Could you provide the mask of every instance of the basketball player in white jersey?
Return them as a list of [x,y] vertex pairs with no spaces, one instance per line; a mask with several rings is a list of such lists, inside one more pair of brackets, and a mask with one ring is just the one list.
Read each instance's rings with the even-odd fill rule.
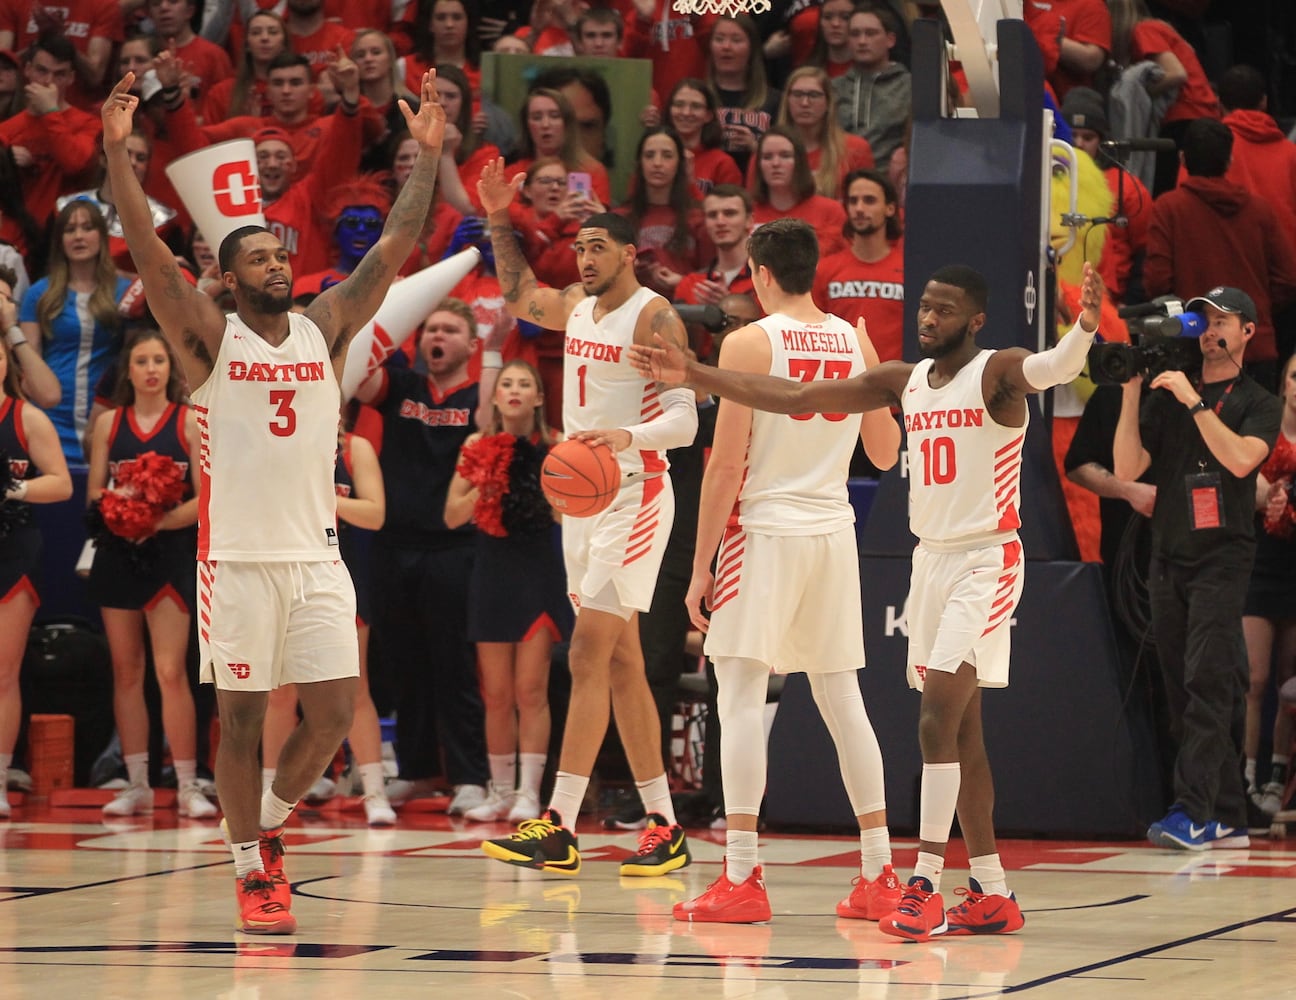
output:
[[[1024,925],[1021,909],[1008,889],[992,831],[993,783],[982,736],[981,687],[1005,687],[1008,681],[1009,623],[1021,590],[1022,556],[1017,534],[1021,451],[1028,417],[1026,396],[1072,380],[1081,371],[1098,325],[1103,288],[1095,270],[1086,263],[1079,320],[1054,348],[1035,354],[1020,348],[995,351],[977,348],[974,337],[986,322],[987,284],[979,273],[960,264],[939,269],[928,281],[918,305],[919,363],[889,362],[849,379],[795,382],[782,378],[705,369],[671,346],[632,352],[639,370],[666,383],[682,382],[758,409],[787,414],[860,412],[891,406],[901,407],[908,436],[911,529],[917,536],[908,604],[909,682],[923,693],[918,731],[923,758],[918,862],[896,909],[878,923],[883,932],[917,942],[939,934],[1011,933]],[[971,877],[962,902],[946,913],[939,888],[950,827],[956,810],[971,862]]]
[[508,209],[525,176],[506,181],[502,159],[484,169],[478,188],[489,222],[500,284],[510,313],[546,328],[565,331],[563,430],[566,435],[608,444],[618,454],[623,486],[608,510],[587,519],[564,518],[562,535],[569,593],[577,612],[569,653],[572,687],[557,776],[548,809],[539,819],[526,822],[510,837],[482,842],[483,853],[500,861],[539,870],[575,875],[581,865],[574,825],[608,724],[610,704],[648,819],[636,853],[621,864],[621,875],[658,876],[687,865],[691,860],[683,830],[676,821],[661,752],[660,723],[646,678],[637,614],[648,611],[673,518],[674,503],[665,452],[691,443],[698,427],[695,396],[686,389],[663,390],[631,368],[626,351],[633,344],[650,344],[654,335],[680,348],[687,342],[682,321],[664,298],[639,284],[634,269],[636,230],[625,217],[608,213],[590,216],[573,241],[580,281],[564,290],[540,287],[514,236]]
[[[222,278],[237,306],[228,319],[209,298],[183,279],[173,254],[155,234],[143,191],[130,166],[125,145],[139,99],[129,93],[135,77],[128,72],[103,104],[104,147],[126,241],[139,270],[152,313],[184,364],[201,430],[200,482],[199,611],[203,678],[216,684],[222,732],[214,773],[236,867],[240,930],[281,935],[296,930],[282,861],[284,820],[333,756],[350,725],[358,666],[353,587],[338,554],[333,473],[336,449],[340,378],[350,337],[372,318],[423,227],[432,197],[446,120],[430,72],[423,76],[419,113],[400,103],[411,134],[420,144],[419,157],[378,241],[346,279],[319,295],[303,315],[290,313],[292,277],[287,250],[272,233],[256,226],[236,230],[223,240],[218,254]],[[297,682],[303,720],[282,751],[274,784],[260,796],[258,748],[269,689]]]
[[[891,867],[881,752],[862,700],[856,672],[865,665],[855,518],[845,487],[855,440],[861,439],[870,460],[881,469],[893,466],[898,456],[900,429],[888,411],[878,410],[853,419],[844,414],[772,415],[724,399],[718,409],[713,446],[703,479],[691,583],[685,601],[694,626],[707,634],[705,650],[715,666],[722,733],[761,733],[769,672],[807,672],[813,697],[836,746],[843,779],[861,830],[861,875],[852,894],[837,907],[841,916],[876,920],[892,911],[901,897],[900,883]],[[746,242],[754,289],[767,316],[726,336],[721,350],[719,367],[801,381],[849,378],[879,364],[875,349],[847,321],[819,310],[811,295],[820,253],[814,229],[802,220],[779,219],[757,229]],[[772,914],[757,856],[757,821],[766,782],[766,747],[759,739],[722,739],[720,748],[727,822],[725,871],[700,897],[674,906],[679,920],[737,923],[767,921]],[[701,608],[704,600],[712,611],[709,623]],[[737,500],[737,525],[729,520]],[[715,576],[710,566],[719,548]]]

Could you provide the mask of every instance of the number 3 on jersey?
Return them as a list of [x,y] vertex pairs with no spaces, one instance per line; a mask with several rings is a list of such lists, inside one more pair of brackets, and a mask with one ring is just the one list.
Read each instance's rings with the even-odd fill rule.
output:
[[[814,381],[820,369],[820,361],[816,359],[789,359],[789,377],[804,383]],[[839,380],[849,378],[851,367],[850,361],[830,360],[823,362],[823,376],[825,380]],[[820,413],[791,414],[791,420],[807,421],[821,414],[826,421],[837,422],[845,420],[848,414],[844,413]]]
[[289,437],[294,434],[296,427],[296,412],[291,408],[295,395],[295,390],[269,390],[269,402],[275,409],[275,419],[269,423],[269,429],[273,435],[281,437]]

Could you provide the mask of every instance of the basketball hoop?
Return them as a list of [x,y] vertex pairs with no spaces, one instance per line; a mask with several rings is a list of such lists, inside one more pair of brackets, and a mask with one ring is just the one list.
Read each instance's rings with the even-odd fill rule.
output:
[[674,0],[672,8],[676,14],[703,14],[734,15],[741,13],[763,14],[771,10],[772,0]]

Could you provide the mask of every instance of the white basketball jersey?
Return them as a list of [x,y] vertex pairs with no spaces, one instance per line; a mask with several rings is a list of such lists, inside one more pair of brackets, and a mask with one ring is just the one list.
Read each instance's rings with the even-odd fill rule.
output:
[[288,314],[289,334],[279,347],[271,346],[236,315],[230,315],[211,375],[192,396],[201,434],[199,489],[199,560],[260,561],[324,561],[338,559],[334,475],[340,395],[324,336],[314,323],[302,315]]
[[[757,410],[753,411],[746,473],[739,499],[741,524],[748,530],[764,534],[785,535],[815,535],[833,532],[855,520],[846,485],[850,461],[861,426],[860,414],[775,414]],[[854,327],[831,313],[819,324],[806,323],[775,313],[756,322],[768,338],[771,349],[771,375],[801,382],[849,378],[864,372],[865,364]]]
[[971,549],[1002,533],[1013,532],[1021,525],[1018,513],[1021,463],[1026,426],[1008,427],[995,423],[984,402],[982,385],[983,371],[994,351],[982,350],[948,384],[932,389],[927,380],[933,361],[929,358],[915,364],[901,400],[907,437],[908,476],[910,481],[910,528],[917,537],[941,550]]
[[[569,315],[564,344],[563,422],[565,434],[585,430],[625,428],[647,422],[662,413],[656,383],[642,378],[629,363],[628,347],[634,343],[635,329],[642,309],[658,294],[642,287],[619,307],[595,322],[594,314],[597,298],[590,296],[578,303]],[[659,474],[668,468],[665,451],[644,451],[631,448],[617,454],[624,475]]]

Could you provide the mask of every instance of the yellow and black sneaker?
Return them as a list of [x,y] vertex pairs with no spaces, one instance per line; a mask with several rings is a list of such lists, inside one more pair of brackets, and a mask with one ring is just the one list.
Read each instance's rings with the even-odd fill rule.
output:
[[660,876],[689,865],[692,859],[688,849],[686,837],[682,826],[669,824],[661,814],[653,813],[648,815],[646,829],[641,833],[637,853],[621,863],[620,876],[638,876],[649,877]]
[[515,833],[505,838],[482,841],[481,848],[488,857],[521,867],[567,875],[576,875],[580,869],[580,858],[577,839],[573,833],[562,825],[561,816],[550,808],[537,819],[522,822]]

